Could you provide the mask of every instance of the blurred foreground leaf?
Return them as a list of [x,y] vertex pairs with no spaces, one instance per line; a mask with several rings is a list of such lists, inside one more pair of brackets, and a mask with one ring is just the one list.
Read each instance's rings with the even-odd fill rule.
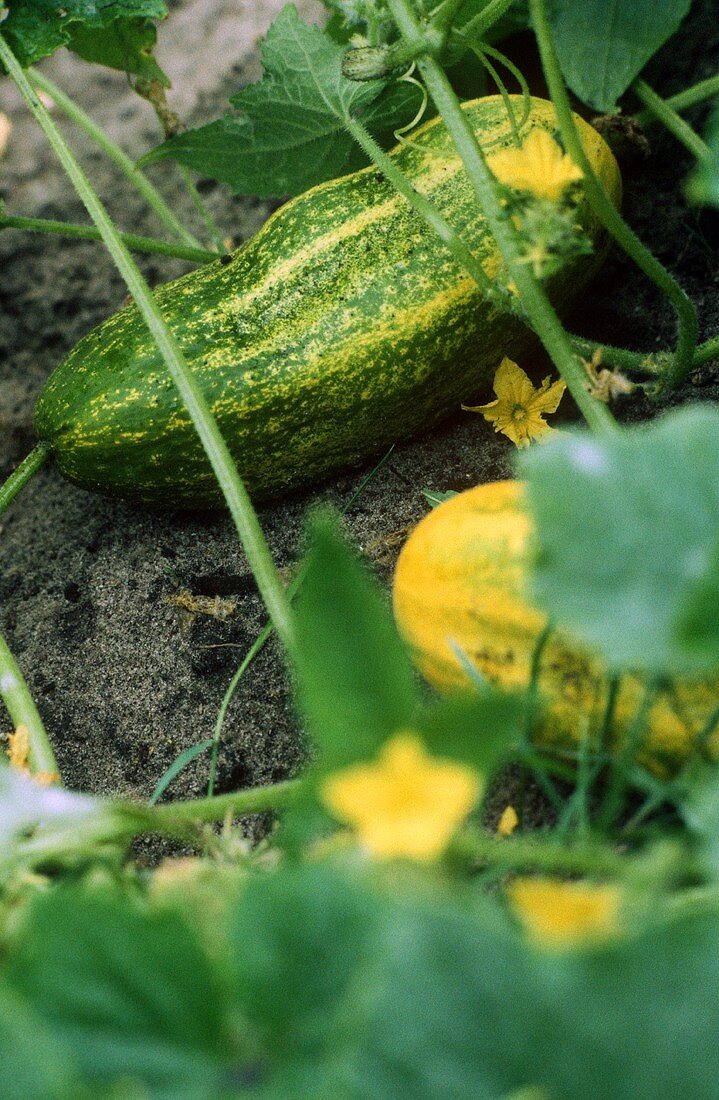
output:
[[[272,1057],[259,1095],[263,1100],[291,1095],[346,1096],[356,1100],[494,1100],[534,1086],[554,1100],[656,1100],[686,1095],[696,1100],[714,1100],[719,1069],[719,1049],[713,1039],[719,1026],[719,919],[715,912],[651,926],[639,935],[628,927],[626,939],[601,948],[554,951],[537,949],[503,919],[497,908],[466,891],[451,900],[438,885],[400,871],[375,883],[351,870],[304,867],[273,881],[254,881],[239,904],[235,948],[241,980],[237,989],[245,1017],[271,1039]],[[324,1013],[328,1024],[323,1037],[319,1021]],[[280,972],[289,975],[284,987],[277,978]]]
[[537,525],[538,552],[534,573],[534,594],[558,626],[567,628],[600,651],[611,669],[642,669],[657,675],[698,674],[719,665],[719,584],[717,580],[717,543],[719,539],[719,407],[695,405],[671,413],[649,425],[623,430],[598,439],[585,433],[562,434],[523,458],[521,468],[528,477],[530,506]]
[[77,889],[60,889],[35,902],[23,931],[23,938],[9,965],[8,979],[54,1036],[58,1052],[79,1064],[86,1080],[99,1089],[121,1079],[145,1082],[149,1095],[179,1098],[212,1096],[227,1049],[223,991],[195,937],[186,924],[173,912],[146,913],[118,892],[93,893]]

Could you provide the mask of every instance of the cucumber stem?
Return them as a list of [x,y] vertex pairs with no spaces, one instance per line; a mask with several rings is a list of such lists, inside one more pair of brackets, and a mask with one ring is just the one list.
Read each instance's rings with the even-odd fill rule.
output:
[[40,441],[0,487],[0,516],[6,510],[15,497],[42,466],[50,455],[51,451],[49,444]]
[[186,166],[176,163],[192,202],[206,227],[213,245],[218,253],[224,254],[228,251],[219,229],[191,176],[190,170]]
[[672,388],[681,382],[691,368],[693,355],[696,347],[698,323],[695,307],[682,287],[628,226],[609,199],[604,188],[591,167],[575,125],[568,96],[554,47],[547,13],[545,0],[529,0],[530,12],[548,87],[556,111],[558,125],[566,151],[583,173],[587,200],[604,227],[637,265],[665,295],[673,306],[677,315],[678,331],[676,347],[672,358],[660,377],[664,386]]
[[[463,162],[479,204],[519,293],[530,322],[560,373],[591,430],[600,434],[615,429],[617,424],[607,406],[594,399],[588,391],[586,371],[573,350],[567,335],[543,288],[534,277],[527,264],[522,263],[516,230],[509,216],[500,205],[496,182],[485,162],[484,156],[460,103],[442,68],[432,57],[423,56],[417,62],[420,72]],[[422,29],[408,0],[388,0],[388,6],[403,39],[411,46],[421,41]]]
[[0,59],[47,138],[88,211],[134,299],[187,408],[223,493],[270,617],[281,640],[290,653],[294,650],[294,622],[290,606],[245,486],[236,469],[231,455],[205,399],[191,372],[178,344],[162,317],[150,289],[122,241],[106,210],[46,108],[41,102],[4,37],[0,33]]
[[510,8],[515,0],[491,0],[477,15],[461,28],[461,33],[463,38],[481,39],[484,35]]
[[[11,229],[62,236],[67,238],[98,241],[102,240],[100,232],[94,227],[53,220],[0,214],[0,229]],[[165,242],[159,239],[121,232],[120,237],[129,250],[144,253],[162,255],[202,264],[210,262],[218,259],[218,253],[195,247]]]
[[[664,100],[665,105],[676,112],[688,109],[709,99],[719,96],[719,73],[692,86],[685,90]],[[656,121],[654,113],[648,108],[634,116],[636,121],[643,127]]]
[[157,832],[166,835],[186,835],[188,831],[199,824],[222,821],[228,816],[235,817],[278,810],[286,807],[296,795],[301,785],[302,780],[287,780],[276,784],[243,790],[206,798],[178,801],[143,807],[127,806],[128,813],[135,822],[134,831]]
[[636,80],[632,86],[632,90],[645,105],[657,121],[661,122],[670,133],[688,149],[699,162],[711,160],[713,155],[709,147],[696,132],[670,105],[668,101],[663,99],[643,80]]
[[0,695],[16,728],[22,725],[27,729],[29,737],[29,751],[28,762],[32,773],[59,774],[57,763],[41,718],[33,700],[25,680],[2,634],[0,634]]
[[133,184],[142,195],[163,224],[180,240],[190,247],[202,249],[202,244],[181,222],[152,183],[125,152],[117,145],[101,127],[43,73],[32,67],[28,69],[27,76],[33,87],[44,92],[67,117],[87,133]]

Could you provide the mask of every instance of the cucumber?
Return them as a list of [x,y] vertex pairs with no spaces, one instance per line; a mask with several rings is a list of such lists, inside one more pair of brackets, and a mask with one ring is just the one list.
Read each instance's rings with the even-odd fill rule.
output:
[[[318,186],[284,205],[229,262],[218,261],[158,288],[156,298],[202,389],[254,499],[277,496],[379,452],[391,442],[414,435],[445,416],[489,381],[503,355],[521,359],[534,340],[523,324],[488,302],[430,229],[373,167]],[[202,508],[222,503],[220,492],[189,416],[136,308],[130,305],[90,332],[56,368],[36,402],[35,434],[51,448],[61,473],[80,486],[144,503]],[[441,120],[432,120],[390,154],[419,190],[434,202],[492,274],[499,268],[500,256]],[[549,284],[551,298],[564,311],[600,263],[604,244],[599,227],[584,205],[578,216],[597,245],[594,256],[573,259]],[[482,143],[510,144],[511,136],[503,100],[497,95],[464,106]],[[580,119],[576,119],[590,159],[615,201],[619,202],[620,180],[615,160],[600,136]],[[554,107],[535,98],[527,125],[555,129]]]

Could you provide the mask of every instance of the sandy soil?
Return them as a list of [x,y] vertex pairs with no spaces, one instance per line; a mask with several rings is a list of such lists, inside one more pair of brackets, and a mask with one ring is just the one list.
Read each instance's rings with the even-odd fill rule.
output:
[[[0,624],[29,681],[54,744],[66,783],[80,789],[145,797],[180,750],[210,735],[218,706],[233,670],[266,620],[251,574],[226,517],[149,513],[77,490],[48,467],[3,518],[0,530]],[[7,231],[0,236],[0,475],[5,476],[32,445],[32,406],[46,376],[77,339],[121,304],[126,292],[100,245],[64,242]],[[399,447],[347,517],[348,530],[388,579],[400,532],[426,511],[422,488],[460,488],[510,474],[512,449],[476,418],[460,415],[423,440]],[[232,90],[259,76],[257,41],[283,1],[179,0],[160,36],[159,59],[174,81],[171,103],[191,125],[218,116]],[[643,238],[680,278],[700,307],[703,336],[719,331],[719,217],[687,208],[678,189],[689,162],[672,139],[653,131],[651,158],[625,163],[626,215]],[[279,779],[300,765],[303,750],[279,650],[271,643],[251,668],[229,712],[220,762],[220,791]],[[614,253],[573,318],[573,328],[591,336],[644,350],[666,345],[673,336],[672,312],[623,257]],[[41,135],[35,131],[5,81],[0,84],[0,107],[14,122],[14,132],[0,170],[0,195],[13,213],[80,220],[83,212]],[[124,77],[59,55],[42,66],[134,156],[160,140],[151,109],[131,92]],[[666,95],[717,71],[719,33],[712,0],[698,0],[681,36],[651,65],[650,80]],[[343,504],[367,470],[350,471],[316,490],[262,510],[261,519],[280,566],[295,560],[306,509],[319,497]],[[83,135],[68,125],[65,129],[122,229],[159,234],[160,226]],[[208,180],[201,188],[215,216],[239,242],[257,230],[271,207],[253,199],[234,199]],[[196,225],[193,211],[171,163],[151,168],[152,176],[189,224]],[[183,609],[181,593],[230,598],[237,606],[227,620]],[[718,396],[712,367],[696,375],[671,402]],[[171,789],[177,797],[200,793],[206,781],[206,759],[187,768]],[[181,262],[145,258],[140,265],[153,283],[184,271]],[[625,416],[646,416],[647,402],[624,402]],[[310,0],[298,6],[313,18],[322,8]]]

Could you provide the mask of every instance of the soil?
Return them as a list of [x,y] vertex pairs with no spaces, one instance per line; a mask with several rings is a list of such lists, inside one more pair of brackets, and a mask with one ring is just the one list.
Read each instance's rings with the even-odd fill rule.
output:
[[[58,757],[64,782],[76,789],[145,799],[177,753],[211,735],[219,705],[233,671],[266,621],[261,602],[232,525],[225,516],[150,513],[69,486],[50,465],[38,475],[2,519],[0,529],[0,625],[31,686]],[[90,328],[120,306],[127,293],[101,246],[5,231],[0,237],[0,476],[4,477],[31,448],[34,399],[56,363]],[[427,511],[422,489],[456,489],[512,475],[513,447],[478,418],[461,414],[421,440],[399,446],[347,514],[346,527],[387,583],[404,530]],[[158,59],[174,81],[170,102],[190,126],[218,117],[234,89],[260,76],[257,41],[285,0],[176,0],[160,36]],[[691,162],[674,140],[655,127],[650,131],[651,155],[624,158],[625,214],[640,236],[678,277],[699,307],[703,338],[719,333],[719,216],[686,206],[680,189]],[[219,765],[219,791],[270,782],[296,771],[306,747],[295,716],[279,647],[270,641],[245,676],[228,713]],[[616,249],[572,318],[573,329],[593,338],[648,351],[671,345],[674,333],[673,313],[651,285]],[[82,209],[41,134],[34,129],[7,80],[0,84],[0,107],[15,123],[6,155],[0,163],[0,195],[12,213],[84,221]],[[63,51],[42,67],[135,157],[161,140],[151,107],[132,93],[124,76],[84,64]],[[647,78],[665,96],[717,72],[719,35],[714,0],[697,0],[679,35],[652,63]],[[310,492],[262,509],[259,515],[279,566],[290,567],[298,555],[306,510],[320,498],[342,506],[370,467],[345,473]],[[155,218],[80,131],[61,123],[121,228],[160,236]],[[255,232],[272,208],[266,202],[232,198],[223,187],[204,180],[200,189],[218,221],[238,243]],[[202,231],[175,168],[168,162],[149,171],[186,223]],[[710,363],[664,401],[668,404],[719,397],[719,376]],[[202,794],[207,780],[207,758],[201,757],[182,772],[170,789],[175,798]],[[187,270],[179,261],[140,257],[141,268],[153,284]],[[656,413],[657,405],[637,397],[624,399],[619,414],[632,420]],[[197,596],[232,600],[232,614],[218,618],[212,603]],[[309,0],[298,4],[304,17],[319,17],[321,5]],[[687,116],[701,124],[704,108]]]

